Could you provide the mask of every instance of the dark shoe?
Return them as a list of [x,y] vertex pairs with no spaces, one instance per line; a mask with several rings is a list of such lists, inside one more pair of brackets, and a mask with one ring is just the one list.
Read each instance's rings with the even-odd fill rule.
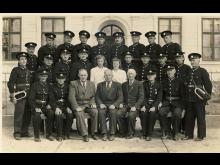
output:
[[15,141],[16,140],[21,140],[21,135],[19,134],[14,134]]
[[84,137],[83,135],[83,141],[85,142],[89,142],[89,138],[86,134]]
[[133,137],[133,135],[129,135],[128,134],[127,139],[132,139]]
[[173,138],[174,142],[175,141],[179,140],[179,136],[177,135],[176,134]]
[[28,133],[21,134],[21,137],[26,137],[30,138],[34,136],[33,135],[29,133]]
[[145,140],[147,141],[151,141],[153,139],[149,136],[147,136]]
[[37,142],[41,142],[41,139],[39,138],[35,138],[34,141]]
[[58,137],[57,140],[58,141],[60,142],[64,139],[62,137]]
[[121,133],[119,133],[118,137],[121,138],[125,138],[127,136],[125,134]]
[[98,140],[98,136],[94,134],[93,136],[92,134],[92,138],[95,140]]
[[103,141],[107,141],[107,134],[103,134],[102,139]]
[[187,136],[186,136],[181,139],[183,140],[189,140],[194,138]]
[[196,138],[195,141],[201,141],[205,139],[202,138]]
[[141,139],[146,139],[146,136],[145,135],[141,135],[140,138]]
[[51,136],[47,136],[46,138],[50,141],[54,141],[54,138]]
[[116,138],[115,137],[114,135],[110,135],[109,140],[112,141]]

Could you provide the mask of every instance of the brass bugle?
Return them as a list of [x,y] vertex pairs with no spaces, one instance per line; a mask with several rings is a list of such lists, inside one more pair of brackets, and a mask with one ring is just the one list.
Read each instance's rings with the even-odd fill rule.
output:
[[194,93],[202,100],[204,100],[203,96],[207,93],[202,89],[197,87],[194,89]]
[[14,93],[14,99],[17,101],[22,99],[26,97],[27,94],[25,90],[21,91],[19,91]]

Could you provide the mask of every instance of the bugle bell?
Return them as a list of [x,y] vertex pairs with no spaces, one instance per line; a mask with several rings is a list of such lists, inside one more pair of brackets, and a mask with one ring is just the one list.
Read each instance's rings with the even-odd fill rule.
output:
[[13,98],[13,99],[17,101],[23,99],[24,97],[25,99],[27,94],[25,90],[21,91],[19,91],[14,93]]
[[194,90],[194,92],[198,97],[198,98],[202,100],[206,100],[206,101],[210,99],[211,99],[211,98],[210,94],[205,91],[205,90],[198,87],[197,86]]

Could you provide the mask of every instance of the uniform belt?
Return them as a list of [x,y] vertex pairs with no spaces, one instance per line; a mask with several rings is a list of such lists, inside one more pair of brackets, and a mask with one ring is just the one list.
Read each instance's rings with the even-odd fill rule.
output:
[[188,87],[194,88],[196,86],[192,85],[188,85]]
[[64,99],[61,99],[57,100],[57,102],[64,103],[66,101]]
[[30,86],[30,84],[16,84],[17,87]]
[[46,105],[47,101],[41,100],[36,100],[36,103]]
[[166,97],[166,99],[171,100],[179,100],[181,98],[179,97]]
[[148,99],[147,103],[148,102],[150,104],[154,102],[154,100],[152,99]]
[[30,71],[30,73],[34,73],[36,71]]

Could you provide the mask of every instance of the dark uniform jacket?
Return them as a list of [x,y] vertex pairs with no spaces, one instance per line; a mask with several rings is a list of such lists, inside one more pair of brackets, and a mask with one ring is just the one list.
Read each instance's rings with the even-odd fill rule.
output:
[[86,87],[84,88],[81,83],[80,80],[75,80],[77,81],[72,81],[70,82],[69,91],[69,96],[68,98],[72,108],[74,110],[80,106],[88,107],[88,108],[95,104],[95,87],[94,83],[90,81],[86,81]]
[[116,57],[120,59],[121,59],[121,60],[123,64],[124,58],[125,51],[126,52],[128,51],[128,47],[126,45],[122,45],[118,46],[119,45],[113,45],[110,49],[110,55],[108,61],[109,65],[110,63],[112,67],[112,59]]
[[83,49],[83,48],[87,50],[88,52],[88,58],[91,63],[91,46],[87,44],[85,44],[79,43],[80,44],[76,44],[74,47],[74,53],[75,53],[74,57],[77,57],[77,60],[79,60],[78,54],[79,50]]
[[186,65],[187,64],[184,64],[180,65],[176,65],[176,77],[181,78],[184,82],[186,79],[190,74],[191,69],[190,66]]
[[123,97],[121,84],[117,82],[112,81],[112,84],[110,89],[107,89],[105,80],[104,82],[99,83],[97,87],[96,96],[95,94],[95,99],[97,106],[100,106],[100,104],[105,104],[106,106],[115,105],[115,107],[118,107],[123,101]]
[[135,108],[140,109],[144,99],[144,95],[143,86],[142,82],[140,82],[136,80],[135,80],[131,86],[130,86],[128,81],[122,84],[122,89],[123,93],[124,103],[127,107],[131,108],[132,107],[137,107]]
[[168,60],[166,61],[173,63],[175,63],[175,56],[177,52],[181,52],[182,50],[181,51],[181,46],[177,43],[167,43],[169,44],[165,44],[162,48],[162,53],[164,53],[168,55],[167,59],[168,57]]
[[53,75],[54,81],[55,83],[55,78],[58,73],[61,72],[61,71],[66,73],[66,82],[69,83],[70,77],[70,73],[72,65],[71,61],[65,62],[64,62],[61,60],[60,62],[56,63],[53,70],[53,73],[54,77]]
[[146,51],[150,56],[151,62],[156,63],[157,63],[160,52],[161,54],[162,49],[160,45],[155,43],[154,44],[150,44],[146,46]]
[[133,69],[137,72],[135,73],[138,73],[137,65],[132,62],[130,64],[126,63],[122,64],[122,69],[126,71],[127,74],[128,69]]
[[166,77],[167,79],[167,75],[166,70],[167,64],[166,64],[163,66],[159,64],[155,67],[157,67],[157,76],[156,80],[160,82],[162,82]]
[[147,72],[150,70],[156,70],[156,66],[154,64],[148,63],[150,64],[145,64],[144,66],[143,62],[139,67],[138,69],[137,76],[139,81],[142,81],[147,80]]
[[155,81],[156,82],[152,83],[149,81],[145,81],[143,82],[144,90],[144,103],[143,105],[147,108],[155,107],[157,109],[160,102],[162,102],[162,86],[159,82]]
[[167,78],[163,80],[162,84],[163,92],[163,101],[162,106],[169,106],[170,104],[176,107],[182,108],[183,107],[185,102],[184,97],[185,99],[184,85],[183,81],[179,78],[175,78],[171,80],[167,77]]
[[143,55],[145,51],[145,46],[143,44],[139,43],[136,43],[130,46],[129,47],[129,51],[132,52],[133,56],[133,60],[141,60],[142,53]]
[[14,67],[11,72],[9,80],[7,86],[8,84],[9,92],[12,93],[19,91],[26,90],[24,91],[29,92],[30,88],[31,79],[31,75],[30,71],[26,68],[25,68],[18,66],[19,67]]
[[80,60],[72,64],[70,75],[70,81],[77,80],[78,78],[78,71],[81,69],[86,69],[88,73],[88,81],[90,78],[90,71],[92,67],[92,64],[88,61],[89,60],[85,61]]
[[56,64],[59,60],[60,61],[61,50],[63,49],[67,49],[71,52],[71,56],[70,59],[72,63],[75,62],[77,62],[75,61],[79,58],[78,57],[75,51],[74,47],[75,46],[69,43],[68,44],[66,43],[63,44],[59,45],[56,50],[55,55],[55,62]]
[[[56,46],[55,45],[51,47],[49,45],[45,45],[41,47],[40,48],[38,51],[38,64],[41,65],[43,64],[44,57],[49,54],[53,56],[54,57],[55,56]],[[55,59],[54,60],[55,62]]]
[[103,57],[104,55],[106,62],[109,57],[109,48],[105,45],[95,45],[97,46],[93,46],[91,49],[91,61],[94,67],[95,65],[96,67],[96,61],[95,59],[97,55],[103,55]]
[[[194,92],[195,85],[196,84],[199,88],[204,89],[210,94],[212,93],[212,83],[209,77],[209,75],[206,69],[202,68],[203,67],[199,67],[195,69],[191,69],[190,73],[185,82],[186,88],[187,86],[186,95],[187,101],[192,102],[201,102],[202,100],[197,97]],[[195,84],[193,83],[195,82]],[[194,82],[193,81],[194,79]]]
[[29,71],[30,69],[31,75],[31,80],[32,78],[31,82],[34,82],[35,74],[36,70],[37,72],[38,66],[38,57],[35,55],[30,55],[30,53],[27,59],[27,63],[26,66]]

